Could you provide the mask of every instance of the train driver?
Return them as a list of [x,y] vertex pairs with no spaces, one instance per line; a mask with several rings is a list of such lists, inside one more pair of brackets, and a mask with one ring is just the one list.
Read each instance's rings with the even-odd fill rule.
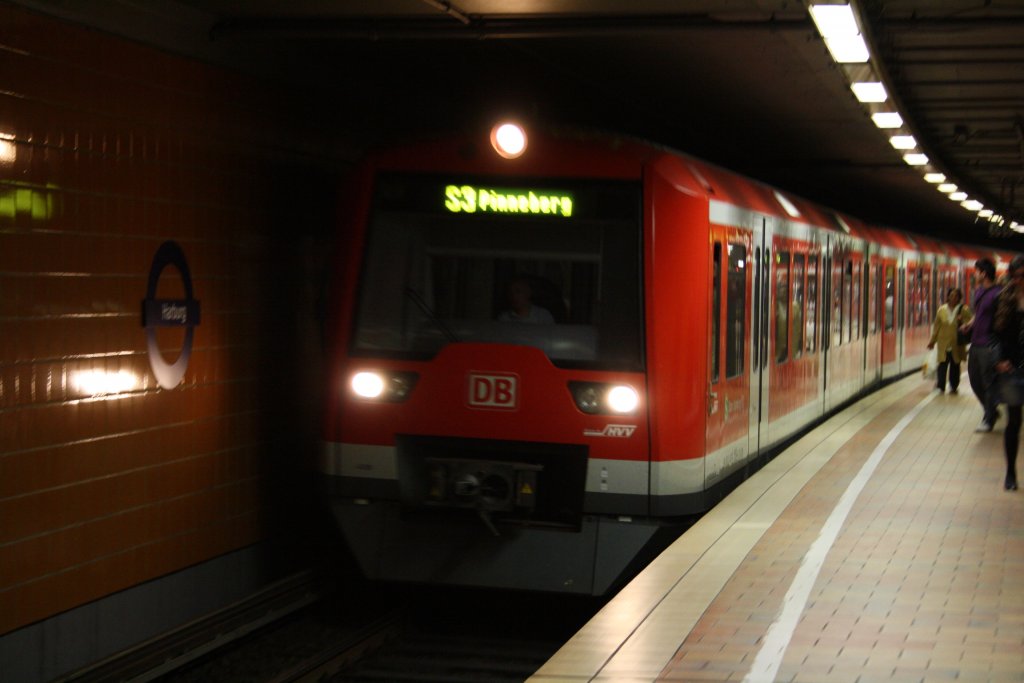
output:
[[498,320],[504,322],[519,322],[535,324],[554,324],[554,319],[552,315],[547,309],[532,303],[532,289],[528,281],[523,278],[516,278],[509,283],[506,294],[508,300],[509,308],[499,313]]

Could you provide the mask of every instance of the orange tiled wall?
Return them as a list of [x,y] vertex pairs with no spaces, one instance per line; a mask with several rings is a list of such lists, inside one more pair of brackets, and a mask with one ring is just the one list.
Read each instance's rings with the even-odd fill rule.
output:
[[[296,167],[288,157],[288,119],[278,103],[288,100],[234,75],[0,3],[0,634],[103,596],[262,540],[271,524],[265,495],[277,457],[296,455],[273,452],[283,403],[301,382],[290,382],[296,303],[280,292],[291,276],[280,248],[300,240],[301,207],[290,206],[279,182]],[[139,313],[153,256],[166,239],[183,247],[202,312],[190,363],[181,385],[171,390],[159,388],[150,366]],[[158,337],[169,362],[179,356],[184,332],[164,329]],[[160,277],[160,297],[182,297],[181,279],[171,267]]]

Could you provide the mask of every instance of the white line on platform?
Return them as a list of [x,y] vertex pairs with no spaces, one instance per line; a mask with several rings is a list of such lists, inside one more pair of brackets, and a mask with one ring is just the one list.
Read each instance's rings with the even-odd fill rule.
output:
[[897,423],[881,441],[849,485],[823,526],[818,536],[804,557],[800,567],[784,599],[781,612],[769,628],[748,674],[744,679],[744,683],[770,683],[774,680],[825,559],[856,500],[891,446],[906,427],[937,394],[931,393]]

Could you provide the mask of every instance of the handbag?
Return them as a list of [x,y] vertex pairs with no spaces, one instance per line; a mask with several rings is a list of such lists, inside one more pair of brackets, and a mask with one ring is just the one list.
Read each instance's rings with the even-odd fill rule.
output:
[[999,394],[1003,402],[1010,406],[1016,406],[1024,404],[1024,371],[1018,368],[1014,368],[1011,372],[997,374],[997,380],[999,388]]
[[936,376],[938,362],[937,359],[937,348],[933,347],[926,354],[924,362],[922,366],[922,377],[925,379],[934,379]]

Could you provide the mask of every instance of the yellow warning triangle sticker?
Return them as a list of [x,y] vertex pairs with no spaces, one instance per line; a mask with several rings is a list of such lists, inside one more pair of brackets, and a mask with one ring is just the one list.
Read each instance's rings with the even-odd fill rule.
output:
[[532,495],[533,493],[532,487],[528,484],[524,484],[521,489],[520,492],[521,494]]

